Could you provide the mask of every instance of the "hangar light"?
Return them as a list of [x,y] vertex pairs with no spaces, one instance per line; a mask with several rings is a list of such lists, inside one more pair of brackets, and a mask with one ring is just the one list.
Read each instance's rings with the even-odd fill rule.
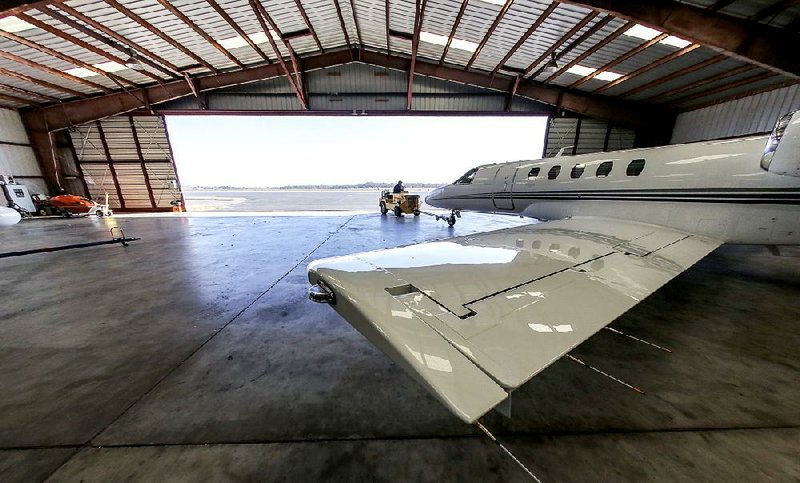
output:
[[[120,71],[128,68],[124,65],[112,61],[103,63],[95,64],[93,66],[103,71],[111,73]],[[65,73],[82,78],[98,75],[100,75],[95,72],[86,68],[80,67],[66,70]]]
[[6,32],[13,33],[20,32],[37,28],[31,24],[20,19],[14,16],[11,16],[0,19],[0,29]]
[[478,0],[480,1],[491,4],[495,5],[499,5],[501,6],[505,4],[506,3],[505,0]]
[[692,43],[688,41],[675,36],[670,35],[658,43],[673,46],[679,48],[684,48],[690,45]]
[[[420,38],[421,41],[438,45],[446,45],[448,41],[448,37],[423,31],[420,31]],[[453,38],[451,44],[451,48],[473,52],[477,51],[478,44],[476,43],[464,40]]]

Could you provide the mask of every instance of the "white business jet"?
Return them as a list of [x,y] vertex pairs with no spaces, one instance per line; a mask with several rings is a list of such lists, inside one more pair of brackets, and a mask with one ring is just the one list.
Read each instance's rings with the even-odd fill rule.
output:
[[428,204],[445,209],[511,213],[539,219],[541,223],[451,239],[315,261],[309,267],[312,300],[326,302],[427,389],[454,414],[469,424],[508,398],[510,393],[723,243],[781,245],[800,245],[800,116],[799,112],[782,117],[771,135],[737,139],[486,165],[471,170],[452,184],[435,189],[426,199]]

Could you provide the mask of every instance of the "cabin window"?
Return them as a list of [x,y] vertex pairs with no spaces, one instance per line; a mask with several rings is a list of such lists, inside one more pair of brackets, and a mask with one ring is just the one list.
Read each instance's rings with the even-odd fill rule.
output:
[[552,180],[557,178],[558,177],[560,173],[561,167],[560,165],[555,165],[549,170],[548,175],[548,179]]
[[573,167],[570,174],[571,178],[575,179],[581,177],[584,171],[585,167],[586,166],[582,164],[578,164]]
[[630,162],[626,170],[626,176],[639,176],[642,172],[645,166],[645,159],[635,159]]
[[464,175],[454,182],[454,184],[471,184],[479,168],[473,168],[464,174]]
[[596,173],[596,177],[605,177],[609,175],[612,170],[613,166],[613,162],[607,161],[600,164],[597,169]]
[[532,179],[538,177],[540,172],[540,168],[538,167],[533,167],[535,168],[531,168],[528,174],[528,179]]

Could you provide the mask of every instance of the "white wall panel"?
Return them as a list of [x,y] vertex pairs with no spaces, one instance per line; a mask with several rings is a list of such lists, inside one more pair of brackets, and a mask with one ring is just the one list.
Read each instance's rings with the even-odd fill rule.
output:
[[779,117],[800,108],[800,84],[779,89],[680,114],[677,119],[673,132],[671,142],[674,144],[747,135],[771,131]]
[[[4,175],[36,177],[41,176],[41,172],[32,148],[27,145],[29,141],[20,117],[17,112],[4,109],[0,109],[0,174]],[[29,184],[29,180],[20,179],[20,183],[25,183]],[[3,144],[5,143],[16,143],[14,144]]]

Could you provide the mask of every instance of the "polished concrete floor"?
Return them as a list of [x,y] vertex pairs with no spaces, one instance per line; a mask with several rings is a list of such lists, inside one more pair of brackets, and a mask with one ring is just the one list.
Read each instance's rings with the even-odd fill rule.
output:
[[[141,217],[30,221],[0,232],[0,252],[104,239],[115,224],[141,239],[124,248],[116,245],[0,259],[0,481],[199,481],[257,480],[276,481],[526,481],[526,474],[482,434],[455,418],[328,307],[307,301],[305,265],[317,258],[471,233],[524,223],[517,218],[466,214],[452,230],[428,217],[397,219],[369,213],[352,216],[288,217]],[[752,481],[800,479],[800,249],[786,249],[777,257],[763,247],[723,246],[615,322],[613,327],[675,349],[671,355],[604,330],[574,351],[582,359],[647,391],[644,397],[571,362],[560,360],[514,394],[511,421],[493,412],[485,421],[511,451],[544,481]]]

